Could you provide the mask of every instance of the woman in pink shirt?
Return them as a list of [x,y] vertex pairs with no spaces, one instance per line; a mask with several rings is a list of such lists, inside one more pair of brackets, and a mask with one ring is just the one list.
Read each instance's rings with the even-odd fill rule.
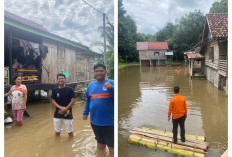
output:
[[21,84],[22,80],[22,77],[20,76],[16,76],[14,79],[15,85],[12,86],[9,92],[4,95],[4,97],[11,95],[12,95],[12,110],[14,118],[15,124],[18,126],[22,126],[23,115],[26,108],[27,94],[27,89],[25,85]]

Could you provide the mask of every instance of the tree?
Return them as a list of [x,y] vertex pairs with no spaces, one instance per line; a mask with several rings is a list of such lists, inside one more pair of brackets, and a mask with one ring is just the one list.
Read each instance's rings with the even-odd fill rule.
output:
[[172,23],[167,23],[167,25],[162,29],[155,34],[155,37],[156,41],[160,41],[161,42],[166,41],[170,38],[171,38],[173,34],[174,26]]
[[190,49],[197,43],[201,40],[204,26],[205,18],[203,14],[199,11],[193,11],[195,12],[191,12],[182,17],[179,22],[175,25],[172,38],[170,41],[172,42],[174,51],[174,54],[177,60],[183,60],[183,52]]
[[125,62],[126,60],[130,62],[138,60],[138,52],[136,49],[136,37],[137,27],[135,21],[128,15],[126,15],[126,12],[123,7],[122,0],[119,0],[118,5],[118,49],[119,61],[121,62]]
[[[205,19],[205,18],[202,12],[198,11],[191,12],[185,15],[181,18],[176,20],[176,24],[175,25],[171,23],[167,23],[164,28],[157,32],[153,35],[151,34],[137,33],[137,29],[135,21],[128,15],[126,17],[126,12],[123,7],[122,0],[119,0],[118,5],[118,11],[119,9],[118,18],[118,43],[119,57],[119,61],[124,62],[127,60],[129,62],[138,61],[138,52],[136,49],[136,41],[145,42],[153,42],[157,41],[161,42],[166,41],[168,42],[169,49],[174,51],[174,59],[179,61],[183,60],[183,52],[190,49],[197,43],[201,40]],[[224,0],[219,3],[221,4]]]
[[151,34],[137,33],[136,35],[137,37],[136,38],[137,42],[155,42],[156,40],[155,41],[155,36]]
[[210,9],[209,13],[228,13],[228,0],[222,0],[219,2],[214,2],[211,8]]

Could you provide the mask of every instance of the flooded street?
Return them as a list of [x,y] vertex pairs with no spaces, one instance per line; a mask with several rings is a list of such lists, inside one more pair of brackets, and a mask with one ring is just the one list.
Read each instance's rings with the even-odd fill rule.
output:
[[5,157],[43,157],[47,156],[52,157],[96,157],[104,157],[108,156],[109,152],[98,152],[96,145],[95,137],[92,131],[89,120],[87,121],[82,120],[82,113],[84,108],[85,102],[76,101],[75,105],[73,107],[73,113],[74,121],[73,119],[74,133],[74,139],[69,139],[68,135],[65,130],[64,125],[60,137],[55,137],[53,121],[54,108],[52,104],[43,102],[30,103],[27,105],[27,109],[32,118],[24,118],[23,125],[22,127],[15,127],[13,124],[5,125],[5,131],[4,129],[5,139]]
[[144,126],[165,131],[172,131],[172,121],[168,122],[168,108],[170,99],[174,96],[173,87],[177,85],[180,86],[180,95],[184,96],[187,102],[188,114],[185,124],[186,134],[200,135],[205,136],[210,145],[206,157],[219,157],[224,151],[221,147],[227,147],[228,131],[228,98],[223,91],[219,90],[206,80],[191,80],[188,75],[188,68],[180,66],[180,71],[176,71],[176,67],[148,67],[130,66],[119,70],[119,95],[118,105],[119,121],[119,144],[119,157],[138,157],[142,156],[147,157],[153,156],[160,157],[175,157],[179,156],[158,150],[157,151],[141,146],[134,145],[127,142],[129,135],[129,131],[135,127],[139,127]]

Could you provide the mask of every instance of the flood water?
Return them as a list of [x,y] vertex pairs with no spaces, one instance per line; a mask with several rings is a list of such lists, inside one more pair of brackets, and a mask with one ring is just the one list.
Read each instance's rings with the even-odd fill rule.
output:
[[219,90],[206,80],[191,80],[188,75],[188,68],[180,67],[180,71],[176,71],[176,67],[148,67],[130,66],[119,70],[119,101],[118,111],[119,115],[119,134],[118,138],[119,142],[119,157],[142,157],[140,156],[149,157],[175,157],[179,156],[170,153],[131,144],[127,142],[129,135],[129,131],[135,127],[139,127],[144,126],[161,130],[172,131],[172,121],[168,122],[168,112],[169,102],[173,95],[173,87],[177,85],[180,86],[180,95],[184,96],[186,99],[188,111],[188,116],[185,123],[186,134],[200,135],[205,136],[210,145],[206,157],[219,157],[224,151],[221,147],[227,147],[228,131],[228,98],[223,91]]
[[27,104],[27,109],[32,118],[24,118],[23,125],[22,127],[17,127],[12,124],[5,125],[5,156],[8,157],[58,157],[105,157],[109,155],[108,150],[101,152],[97,151],[95,137],[92,131],[89,120],[87,121],[82,120],[82,113],[84,109],[84,102],[77,101],[73,107],[73,113],[74,121],[73,119],[74,133],[74,138],[70,140],[64,126],[60,137],[55,137],[54,130],[53,120],[54,108],[52,104],[40,101],[41,102],[31,103]]

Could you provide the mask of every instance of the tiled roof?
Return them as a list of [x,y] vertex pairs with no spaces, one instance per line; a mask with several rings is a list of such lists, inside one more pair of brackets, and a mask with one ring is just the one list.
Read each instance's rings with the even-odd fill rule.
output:
[[166,42],[137,42],[137,50],[166,50],[170,49],[168,47],[168,43]]
[[34,29],[42,31],[46,31],[47,33],[47,30],[41,25],[26,19],[11,13],[6,11],[4,11],[4,16],[5,20],[8,20],[18,24],[20,24],[31,28]]
[[211,34],[213,38],[217,38],[228,37],[228,14],[226,13],[214,13],[210,14],[207,14],[206,17],[210,31]]

